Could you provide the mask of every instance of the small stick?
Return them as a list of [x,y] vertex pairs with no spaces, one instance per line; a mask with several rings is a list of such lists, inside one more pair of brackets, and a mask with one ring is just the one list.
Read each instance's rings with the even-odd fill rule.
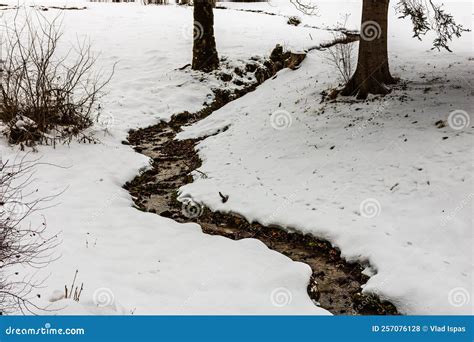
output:
[[83,283],[81,283],[81,287],[78,293],[77,297],[77,301],[79,302],[81,294],[83,290]]
[[74,286],[77,274],[78,274],[78,270],[76,270],[75,275],[73,279],[72,285],[71,288],[71,292],[69,298],[71,297],[73,289],[74,289]]

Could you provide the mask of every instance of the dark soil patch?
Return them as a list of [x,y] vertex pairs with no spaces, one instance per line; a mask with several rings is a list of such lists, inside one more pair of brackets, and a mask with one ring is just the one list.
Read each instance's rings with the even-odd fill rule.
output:
[[[257,238],[270,248],[283,254],[296,261],[304,262],[312,268],[313,272],[308,288],[308,293],[312,300],[334,314],[355,315],[359,314],[376,315],[398,314],[397,309],[390,302],[382,302],[375,296],[368,296],[361,293],[361,286],[367,282],[368,276],[362,274],[363,266],[359,264],[346,262],[340,255],[340,251],[329,243],[311,236],[285,230],[278,227],[268,227],[255,223],[250,223],[238,215],[214,212],[196,203],[181,203],[176,199],[179,187],[194,181],[190,173],[201,166],[201,161],[194,149],[199,140],[192,139],[177,141],[175,137],[183,125],[189,125],[204,118],[234,99],[238,98],[253,90],[262,82],[258,82],[235,92],[215,91],[215,102],[196,113],[183,112],[172,117],[171,122],[162,122],[156,125],[130,132],[128,140],[135,150],[152,158],[152,168],[140,174],[132,181],[127,183],[125,187],[135,199],[136,206],[141,210],[156,213],[162,216],[171,218],[179,222],[197,222],[205,233],[224,236],[236,240],[247,238]],[[265,79],[274,75],[277,71],[273,66],[278,63],[273,62],[272,67],[265,70]],[[226,200],[225,195],[221,194],[222,200]]]

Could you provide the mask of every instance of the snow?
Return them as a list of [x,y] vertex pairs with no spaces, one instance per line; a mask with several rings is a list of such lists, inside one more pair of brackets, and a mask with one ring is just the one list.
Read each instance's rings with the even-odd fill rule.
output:
[[[181,133],[179,139],[206,136],[227,128],[224,132],[208,137],[197,146],[203,163],[200,170],[208,176],[184,187],[181,196],[190,196],[215,210],[239,213],[251,221],[279,225],[325,238],[340,248],[347,259],[370,263],[376,272],[364,288],[365,293],[374,293],[393,302],[403,314],[469,314],[473,312],[468,300],[472,285],[472,151],[472,80],[471,35],[467,34],[453,44],[455,53],[428,51],[429,42],[409,41],[398,21],[392,21],[391,37],[392,67],[395,75],[411,81],[405,90],[396,90],[388,96],[365,102],[320,104],[321,92],[335,85],[333,69],[325,62],[324,52],[311,52],[298,71],[281,70],[276,79],[268,81],[255,91],[225,107]],[[471,113],[471,124],[460,131],[448,126],[438,129],[434,124],[439,120],[447,121],[450,113],[456,110]],[[454,293],[461,291],[467,297],[461,305],[453,304]],[[454,6],[458,13],[469,13],[470,5]],[[225,205],[219,200],[218,191],[230,195]]]
[[[468,313],[469,307],[448,305],[448,294],[456,288],[472,290],[471,177],[472,130],[437,129],[433,124],[457,108],[473,113],[466,84],[472,83],[472,59],[469,33],[453,44],[455,54],[429,52],[429,39],[421,43],[411,40],[406,21],[396,21],[392,12],[391,51],[394,74],[416,81],[408,85],[409,102],[399,102],[401,90],[370,103],[336,104],[320,105],[320,92],[336,84],[334,72],[324,59],[324,52],[311,52],[298,71],[284,70],[255,91],[226,106],[183,133],[180,137],[201,136],[228,127],[227,131],[208,138],[199,145],[199,153],[204,162],[200,170],[209,176],[184,187],[181,192],[215,209],[240,213],[251,220],[282,225],[330,240],[350,260],[369,261],[376,272],[364,289],[391,300],[403,313]],[[61,257],[35,276],[46,280],[36,304],[47,304],[59,314],[330,314],[312,303],[305,290],[311,273],[309,266],[295,262],[252,239],[237,241],[203,234],[197,224],[180,224],[154,214],[137,211],[123,184],[149,165],[147,158],[121,143],[130,128],[147,126],[183,110],[196,111],[208,100],[213,87],[221,86],[214,75],[201,81],[200,73],[176,70],[191,61],[192,8],[169,6],[141,6],[137,4],[111,4],[68,1],[68,5],[87,5],[87,10],[63,12],[66,42],[89,36],[96,52],[100,52],[99,63],[106,69],[118,62],[102,106],[106,121],[93,128],[100,143],[38,148],[42,163],[35,175],[39,196],[58,194],[56,206],[43,210],[51,236],[59,232],[62,242],[55,254]],[[298,51],[330,39],[332,32],[288,25],[284,17],[229,10],[215,10],[217,48],[220,54],[237,63],[254,55],[267,55],[277,42]],[[351,1],[339,7],[332,2],[321,2],[321,17],[304,17],[303,23],[322,27],[335,24],[341,14],[354,10],[351,20],[358,21],[360,3]],[[85,283],[80,302],[60,298],[65,285],[69,285],[78,269],[77,283]],[[375,198],[382,208],[378,216],[370,219],[360,215],[359,204],[367,198]],[[278,130],[271,127],[271,114],[278,110],[291,113],[292,126]],[[276,9],[285,15],[294,13],[290,6],[282,1],[270,4],[223,4],[227,6]],[[1,138],[0,149],[3,160],[23,153]],[[470,24],[471,12],[465,2],[453,7],[461,20]],[[230,195],[228,203],[221,203],[217,191]],[[44,5],[65,3],[43,0],[34,3]],[[42,13],[53,17],[58,11],[50,10]],[[445,213],[454,214],[447,224]]]
[[[141,6],[133,4],[104,4],[86,3],[87,11],[64,11],[64,31],[66,44],[60,47],[65,52],[76,39],[90,37],[95,52],[100,52],[99,63],[107,72],[116,61],[115,73],[103,102],[103,114],[94,130],[100,144],[85,144],[73,143],[69,146],[41,146],[32,158],[41,157],[41,164],[36,169],[34,188],[39,190],[38,197],[58,194],[54,206],[41,212],[46,218],[49,235],[59,234],[62,242],[53,255],[60,258],[35,274],[35,279],[44,279],[43,286],[34,292],[34,302],[39,305],[50,305],[48,313],[75,314],[330,314],[312,303],[305,290],[312,272],[309,267],[268,249],[263,243],[253,239],[234,241],[221,237],[204,235],[197,224],[179,224],[171,220],[133,208],[132,198],[121,186],[149,165],[147,158],[121,143],[130,128],[143,127],[183,110],[198,110],[211,94],[211,88],[220,85],[214,76],[200,82],[202,74],[175,70],[190,62],[192,41],[187,32],[192,21],[192,9],[172,6]],[[253,25],[249,19],[257,15],[221,11],[217,16],[218,25],[225,25],[218,41],[220,52],[234,61],[268,53],[278,42],[295,41],[301,44],[309,40],[277,18],[263,17]],[[84,283],[80,303],[60,298],[65,285],[69,286],[77,269],[76,285]],[[24,153],[9,145],[2,137],[0,148],[3,161]],[[241,20],[248,21],[246,31],[238,36],[234,34],[241,28]],[[44,15],[53,17],[59,12],[49,9]],[[263,42],[256,39],[260,33],[269,37]],[[16,280],[32,270],[22,269]],[[7,22],[13,12],[6,11],[4,15]],[[45,1],[40,5],[59,4]],[[85,4],[70,1],[69,5]],[[41,218],[32,216],[33,223]],[[234,37],[225,41],[226,35]]]

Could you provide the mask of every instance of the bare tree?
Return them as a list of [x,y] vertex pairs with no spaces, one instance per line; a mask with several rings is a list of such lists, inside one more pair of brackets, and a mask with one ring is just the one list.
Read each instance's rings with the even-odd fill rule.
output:
[[[343,95],[350,95],[365,98],[370,94],[387,94],[389,90],[388,85],[393,84],[397,81],[390,73],[387,43],[388,13],[390,0],[362,0],[362,12],[357,67],[351,77],[340,92]],[[448,44],[453,38],[461,36],[463,32],[468,31],[461,25],[456,23],[452,15],[446,12],[441,5],[434,4],[432,0],[398,0],[396,8],[402,18],[409,17],[413,23],[414,37],[419,39],[430,31],[434,32],[436,36],[433,42],[433,48],[439,49],[443,48],[450,51]],[[303,13],[309,14],[317,8],[308,0],[289,0]]]
[[[366,98],[368,94],[387,94],[389,90],[387,86],[396,82],[390,72],[387,45],[388,12],[390,0],[363,0],[361,24],[361,37],[359,45],[357,68],[352,77],[341,92],[342,95],[353,95],[359,98]],[[403,17],[410,17],[414,25],[414,36],[418,38],[430,31],[434,31],[437,36],[434,42],[434,48],[444,48],[449,50],[448,43],[453,37],[460,37],[464,29],[462,25],[456,24],[452,16],[444,11],[441,6],[437,6],[430,0],[400,0],[397,6]]]
[[194,19],[193,30],[194,28],[193,37],[194,42],[193,45],[193,53],[192,68],[195,70],[199,70],[207,72],[214,70],[219,67],[219,61],[214,34],[214,24],[213,7],[216,2],[209,0],[194,0]]

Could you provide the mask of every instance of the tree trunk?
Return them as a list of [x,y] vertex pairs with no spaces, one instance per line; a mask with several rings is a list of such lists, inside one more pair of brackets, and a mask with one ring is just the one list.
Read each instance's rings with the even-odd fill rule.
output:
[[395,79],[391,75],[389,69],[387,43],[388,15],[389,0],[363,0],[361,27],[357,68],[354,74],[341,92],[341,94],[347,96],[351,95],[361,99],[366,98],[368,94],[386,94],[390,91],[385,85],[395,83]]
[[214,35],[214,27],[213,6],[211,1],[207,0],[194,0],[194,36],[192,68],[195,70],[199,70],[207,72],[214,70],[219,66],[219,62]]

